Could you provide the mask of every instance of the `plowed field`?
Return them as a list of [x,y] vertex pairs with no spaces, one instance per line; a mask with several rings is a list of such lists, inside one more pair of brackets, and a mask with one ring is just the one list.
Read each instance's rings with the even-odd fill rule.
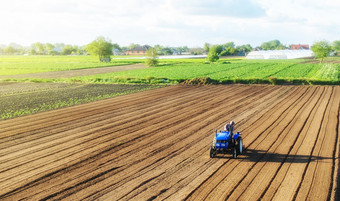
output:
[[[289,200],[298,199],[325,200],[334,198],[337,184],[339,144],[339,118],[340,86],[265,86],[229,85],[227,86],[172,86],[57,110],[8,120],[0,121],[0,200],[56,200],[60,199],[71,200],[203,200],[259,200]],[[232,160],[230,153],[217,158],[209,159],[209,150],[216,128],[220,129],[230,120],[237,122],[235,129],[243,133],[245,153]]]

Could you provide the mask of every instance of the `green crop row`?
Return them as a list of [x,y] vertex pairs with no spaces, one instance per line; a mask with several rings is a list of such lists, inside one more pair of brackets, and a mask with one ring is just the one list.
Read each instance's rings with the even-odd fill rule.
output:
[[[334,63],[318,63],[317,61],[303,60],[256,60],[234,59],[221,59],[217,62],[212,64],[206,62],[206,59],[160,59],[159,66],[150,68],[97,75],[77,77],[62,79],[50,79],[38,78],[30,79],[26,78],[20,79],[6,79],[3,81],[30,82],[63,82],[72,83],[76,82],[85,83],[140,83],[157,84],[161,83],[170,84],[176,84],[187,80],[191,80],[197,78],[208,78],[215,83],[247,83],[298,84],[339,84],[339,72],[340,64],[336,58],[334,58]],[[86,68],[91,68],[105,66],[121,65],[144,62],[144,59],[133,59],[126,57],[119,57],[112,59],[112,62],[106,63],[98,62],[96,57],[84,56],[36,56],[22,57],[0,57],[0,74],[30,73],[35,72],[64,70]]]
[[202,62],[188,63],[172,63],[158,67],[121,72],[117,72],[106,74],[79,77],[70,79],[69,81],[75,81],[89,83],[161,83],[174,84],[197,78],[208,78],[216,83],[249,83],[296,84],[339,84],[339,76],[340,64],[336,63],[303,63],[299,60],[259,61],[238,60],[236,61],[221,62],[213,64],[207,64]]

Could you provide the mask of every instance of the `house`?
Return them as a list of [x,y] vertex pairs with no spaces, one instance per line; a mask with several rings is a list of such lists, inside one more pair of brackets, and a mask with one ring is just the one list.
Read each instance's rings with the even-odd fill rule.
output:
[[119,55],[120,55],[123,53],[118,49],[113,49],[112,51],[113,55],[116,55],[114,56]]
[[145,55],[147,51],[149,48],[149,47],[145,45],[143,46],[138,46],[132,49],[125,51],[125,54],[128,55]]
[[309,45],[305,44],[293,44],[290,46],[290,50],[309,50]]

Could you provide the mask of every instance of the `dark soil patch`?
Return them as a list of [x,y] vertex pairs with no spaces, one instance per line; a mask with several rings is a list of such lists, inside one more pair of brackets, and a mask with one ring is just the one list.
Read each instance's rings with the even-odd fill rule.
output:
[[183,81],[181,84],[184,85],[201,85],[216,84],[217,82],[217,81],[210,79],[212,78],[206,77],[202,77],[200,78],[196,78],[188,80]]

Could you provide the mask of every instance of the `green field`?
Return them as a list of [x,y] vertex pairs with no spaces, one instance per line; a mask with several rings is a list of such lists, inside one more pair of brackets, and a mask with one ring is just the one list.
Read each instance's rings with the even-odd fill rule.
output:
[[249,84],[253,83],[274,84],[339,84],[339,75],[340,63],[303,63],[303,60],[239,60],[223,60],[214,64],[207,64],[202,60],[197,60],[193,62],[165,61],[158,67],[149,68],[145,69],[113,73],[100,75],[86,76],[73,79],[75,81],[82,81],[88,83],[92,82],[97,83],[165,83],[175,84],[180,83],[186,80],[191,80],[197,78],[205,78],[209,79],[211,83],[245,83]]
[[11,75],[32,73],[43,72],[68,70],[83,69],[100,67],[113,66],[132,64],[137,63],[142,61],[138,60],[114,60],[108,63],[99,62],[97,57],[87,56],[0,56],[0,75]]
[[[211,64],[205,62],[205,59],[170,59],[164,60],[160,59],[160,66],[138,70],[124,71],[105,74],[70,78],[64,79],[46,79],[42,78],[39,82],[65,82],[96,83],[127,83],[168,84],[176,84],[190,80],[194,80],[198,78],[206,80],[210,83],[223,84],[234,83],[259,84],[339,84],[339,76],[340,62],[339,58],[328,58],[333,61],[326,63],[318,63],[317,61],[303,60],[256,60],[234,59],[221,59],[216,63]],[[10,75],[40,72],[70,70],[122,65],[144,62],[143,59],[131,59],[119,57],[113,58],[111,62],[105,63],[99,62],[97,57],[85,56],[0,56],[0,75]],[[14,79],[6,81],[28,81],[31,79]]]

